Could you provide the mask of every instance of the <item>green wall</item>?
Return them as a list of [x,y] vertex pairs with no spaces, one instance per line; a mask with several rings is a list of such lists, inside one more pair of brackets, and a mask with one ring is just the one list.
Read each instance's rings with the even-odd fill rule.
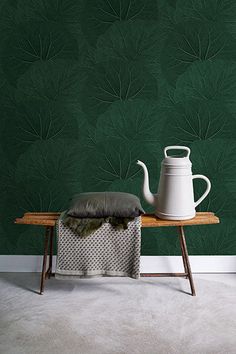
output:
[[[150,171],[152,191],[156,192],[164,146],[172,143],[190,146],[193,172],[207,175],[212,181],[212,192],[197,210],[214,211],[221,219],[221,225],[201,226],[187,229],[189,249],[190,254],[235,254],[236,248],[236,45],[236,0],[182,0],[178,1],[130,0],[19,0],[2,0],[0,4],[0,55],[1,59],[0,78],[0,158],[1,174],[0,181],[1,237],[0,254],[40,254],[42,250],[42,228],[14,225],[12,220],[27,211],[57,211],[66,209],[69,198],[76,192],[104,190],[129,191],[141,197],[142,171],[135,163],[137,159],[145,161]],[[158,231],[144,230],[142,241],[142,255],[166,255],[179,254],[177,238],[173,229],[166,228]],[[196,199],[205,187],[204,182],[195,181]],[[146,212],[152,210],[142,199]]]

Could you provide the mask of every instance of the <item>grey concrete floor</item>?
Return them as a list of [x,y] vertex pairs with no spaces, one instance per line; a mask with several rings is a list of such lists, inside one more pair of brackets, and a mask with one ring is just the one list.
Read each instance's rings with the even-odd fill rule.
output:
[[194,274],[197,293],[196,297],[189,296],[189,284],[186,279],[178,278],[142,278],[138,280],[126,278],[102,278],[71,280],[58,280],[53,278],[47,281],[45,293],[41,296],[37,294],[39,283],[39,273],[0,273],[0,353],[7,354],[61,353],[66,354],[187,354],[236,354],[236,274]]

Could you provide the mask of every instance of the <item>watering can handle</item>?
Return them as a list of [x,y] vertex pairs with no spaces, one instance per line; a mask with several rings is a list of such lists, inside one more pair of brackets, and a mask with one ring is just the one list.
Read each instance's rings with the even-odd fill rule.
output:
[[211,187],[211,183],[210,181],[206,176],[202,175],[194,175],[193,174],[192,179],[197,179],[197,178],[205,180],[207,183],[207,187],[205,191],[201,197],[195,202],[194,203],[194,207],[196,207],[203,201],[210,191]]
[[188,152],[187,155],[188,158],[190,154],[190,149],[188,147],[184,146],[168,146],[164,148],[164,154],[165,158],[169,156],[167,156],[167,151],[171,149],[175,149],[184,150]]

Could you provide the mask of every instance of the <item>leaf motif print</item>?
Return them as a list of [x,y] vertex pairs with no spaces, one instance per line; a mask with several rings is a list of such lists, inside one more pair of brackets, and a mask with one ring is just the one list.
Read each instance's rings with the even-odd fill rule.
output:
[[[196,22],[186,22],[175,25],[170,32],[161,54],[161,66],[164,74],[169,83],[174,85],[178,77],[185,72],[192,63],[206,61],[214,61],[222,58],[231,60],[236,57],[236,41],[228,35],[223,32],[221,26],[217,26],[212,24],[208,24],[194,21]],[[188,31],[190,27],[192,31]]]
[[85,84],[82,96],[82,108],[90,117],[90,119],[96,122],[98,115],[106,111],[113,102],[132,100],[140,98],[149,99],[157,99],[158,95],[158,86],[156,80],[142,67],[136,65],[128,64],[123,61],[111,61],[107,63],[97,65],[89,74]]
[[227,66],[223,60],[218,60],[213,62],[207,61],[194,63],[181,75],[179,77],[176,83],[175,98],[177,102],[181,102],[194,99],[204,101],[211,101],[215,103],[221,103],[232,104],[235,100],[236,86],[236,82],[234,79],[236,72],[236,66],[234,62],[227,62]]
[[153,1],[143,0],[99,0],[95,1],[91,0],[87,0],[84,7],[83,14],[81,21],[83,31],[90,42],[90,43],[94,44],[99,36],[103,34],[113,23],[118,22],[122,22],[126,21],[132,22],[139,19],[156,20],[158,17],[158,12],[157,3]]
[[111,138],[120,139],[126,141],[132,141],[138,144],[142,143],[159,144],[162,133],[165,123],[165,118],[164,113],[160,107],[154,102],[147,102],[144,100],[137,99],[135,100],[114,102],[107,111],[98,118],[97,125],[97,138],[103,141],[104,139]]
[[78,51],[76,42],[65,29],[61,29],[58,25],[50,23],[43,24],[35,22],[28,22],[18,26],[15,31],[10,33],[3,46],[2,62],[2,66],[7,78],[11,84],[16,85],[18,78],[22,75],[36,62],[41,62],[52,61],[56,59],[76,59]]

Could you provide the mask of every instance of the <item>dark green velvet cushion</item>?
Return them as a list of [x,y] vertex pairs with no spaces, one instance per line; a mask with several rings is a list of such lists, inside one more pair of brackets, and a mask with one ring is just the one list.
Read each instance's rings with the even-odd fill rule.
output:
[[72,199],[71,203],[67,212],[67,215],[80,218],[97,218],[110,216],[121,217],[136,217],[144,213],[144,211],[141,205],[138,197],[132,194],[120,192],[91,192],[87,193],[83,193],[75,195]]

